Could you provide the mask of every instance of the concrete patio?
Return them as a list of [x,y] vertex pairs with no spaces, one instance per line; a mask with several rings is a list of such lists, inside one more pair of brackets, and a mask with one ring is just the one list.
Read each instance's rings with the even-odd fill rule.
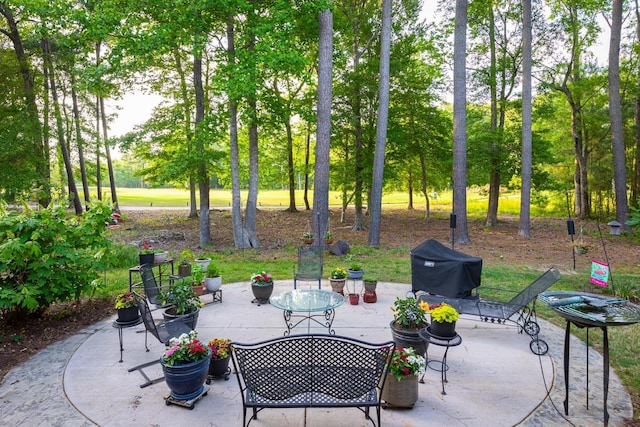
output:
[[[75,336],[47,348],[24,364],[8,372],[0,389],[2,408],[1,425],[86,426],[128,426],[133,424],[152,426],[186,425],[195,426],[242,426],[242,401],[234,373],[227,380],[212,380],[210,391],[191,410],[164,403],[169,391],[164,381],[145,388],[138,387],[145,379],[137,372],[128,372],[128,368],[160,357],[165,347],[149,334],[149,353],[144,348],[144,325],[123,329],[124,359],[121,364],[117,329],[112,327],[115,317],[91,326]],[[563,330],[541,320],[541,337],[549,343],[550,353],[539,358],[529,350],[529,336],[518,333],[514,324],[500,325],[484,323],[473,317],[462,316],[456,328],[463,339],[462,345],[449,349],[447,394],[443,396],[439,371],[427,370],[424,384],[419,384],[419,400],[412,410],[382,409],[382,425],[403,427],[452,425],[485,426],[598,426],[603,424],[602,357],[590,348],[589,407],[587,411],[585,359],[586,346],[573,337],[569,415],[565,420],[563,411],[564,383],[562,372]],[[249,283],[223,284],[223,303],[207,304],[201,311],[198,322],[199,337],[204,341],[218,337],[227,337],[239,342],[253,342],[282,335],[285,329],[282,311],[270,305],[251,304],[253,298]],[[347,302],[337,309],[333,326],[337,334],[374,342],[390,341],[391,306],[396,297],[403,297],[410,288],[408,284],[378,283],[376,304],[351,305]],[[328,409],[265,409],[251,426],[364,426],[371,425],[356,408],[332,408]],[[609,426],[623,425],[623,420],[632,416],[631,400],[613,371],[609,389]],[[292,281],[277,281],[274,294],[292,289]],[[430,346],[429,358],[441,358],[445,348]],[[145,369],[150,378],[162,375],[160,364]],[[325,333],[327,329],[311,324],[310,332]],[[306,323],[294,329],[294,333],[307,333]],[[210,302],[211,296],[202,296],[203,301]]]

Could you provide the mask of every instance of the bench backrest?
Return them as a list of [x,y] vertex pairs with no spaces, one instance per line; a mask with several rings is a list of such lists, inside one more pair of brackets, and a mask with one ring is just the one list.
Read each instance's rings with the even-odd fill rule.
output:
[[376,387],[381,388],[386,378],[386,362],[396,346],[392,341],[379,344],[370,343],[347,337],[319,334],[321,335],[295,335],[277,338],[252,344],[232,343],[232,359],[242,389],[248,388],[265,399],[272,400],[285,400],[306,392],[322,393],[340,399],[354,399],[366,394]]

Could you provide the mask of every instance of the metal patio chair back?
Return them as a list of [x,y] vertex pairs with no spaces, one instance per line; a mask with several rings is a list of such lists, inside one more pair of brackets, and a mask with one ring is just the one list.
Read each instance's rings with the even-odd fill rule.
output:
[[318,281],[318,289],[321,289],[321,283],[323,271],[323,248],[319,246],[304,246],[298,248],[298,260],[297,269],[294,273],[294,288],[296,290],[298,281]]
[[159,286],[156,280],[152,264],[144,264],[140,267],[139,271],[143,285],[145,295],[149,302],[150,303],[158,307],[162,307],[162,301],[160,297],[160,292],[168,290],[168,287]]

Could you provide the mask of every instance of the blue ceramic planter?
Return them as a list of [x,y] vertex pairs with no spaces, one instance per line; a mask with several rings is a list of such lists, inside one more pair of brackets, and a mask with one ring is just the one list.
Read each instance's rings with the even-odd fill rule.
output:
[[211,359],[209,350],[207,356],[197,361],[185,364],[166,366],[162,358],[160,360],[165,376],[165,380],[171,391],[171,397],[178,400],[190,400],[195,398],[203,391],[205,382],[207,378],[209,365]]

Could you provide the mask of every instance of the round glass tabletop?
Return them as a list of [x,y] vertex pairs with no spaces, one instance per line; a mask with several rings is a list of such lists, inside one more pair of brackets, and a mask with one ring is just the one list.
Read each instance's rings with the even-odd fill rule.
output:
[[341,294],[335,292],[318,289],[305,289],[301,290],[292,290],[271,296],[270,300],[270,304],[282,310],[294,312],[317,312],[331,310],[343,304],[345,300]]

